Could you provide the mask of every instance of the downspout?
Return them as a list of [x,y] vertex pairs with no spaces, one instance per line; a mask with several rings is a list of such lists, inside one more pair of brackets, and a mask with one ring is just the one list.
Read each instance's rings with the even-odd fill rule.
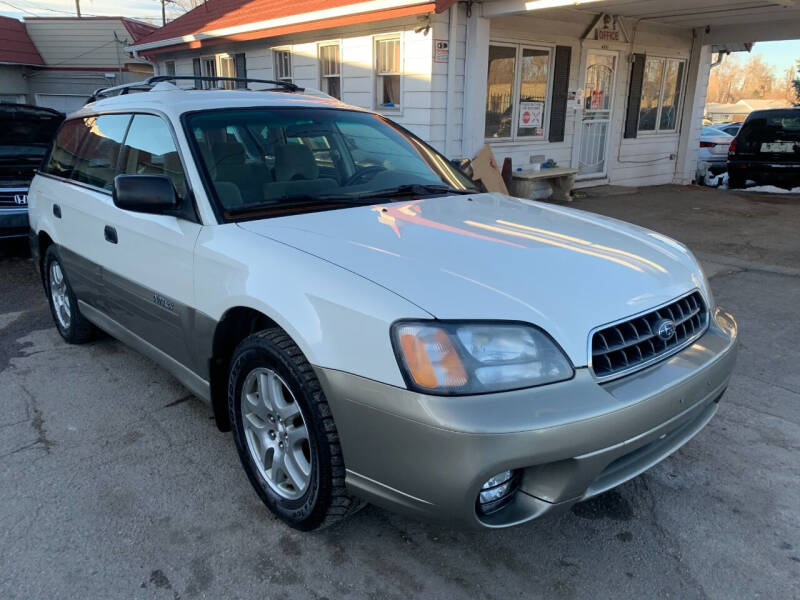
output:
[[452,129],[453,123],[453,115],[455,111],[456,54],[457,40],[458,14],[458,2],[449,8],[448,60],[447,82],[446,103],[446,117],[445,130],[444,153],[448,158],[452,158],[451,151],[451,147],[453,139]]
[[153,74],[156,75],[158,70],[157,64],[141,56],[137,50],[133,50],[131,53],[134,59],[138,60],[150,65],[153,69]]
[[723,61],[724,57],[730,52],[726,52],[720,51],[717,56],[717,59],[710,64],[710,68],[713,68],[720,65]]

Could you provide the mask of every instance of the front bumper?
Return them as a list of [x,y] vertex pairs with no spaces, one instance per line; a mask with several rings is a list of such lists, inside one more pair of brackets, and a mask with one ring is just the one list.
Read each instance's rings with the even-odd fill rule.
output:
[[[587,368],[577,369],[573,380],[541,387],[502,393],[461,397],[427,396],[330,369],[316,368],[336,421],[347,471],[346,482],[350,490],[370,502],[417,516],[469,527],[505,527],[522,523],[554,510],[561,510],[618,485],[655,465],[692,438],[715,414],[719,400],[727,386],[736,357],[737,326],[732,316],[717,308],[708,331],[691,346],[657,364],[629,376],[599,385]],[[498,472],[521,469],[521,485],[511,502],[496,513],[479,516],[475,505],[482,483]]]
[[29,229],[28,208],[10,208],[2,207],[0,210],[0,239],[21,238],[27,236]]

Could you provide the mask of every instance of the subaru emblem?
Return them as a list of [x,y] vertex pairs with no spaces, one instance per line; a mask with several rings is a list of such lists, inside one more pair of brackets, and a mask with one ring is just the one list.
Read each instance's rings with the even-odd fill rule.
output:
[[664,341],[670,340],[675,334],[675,324],[672,320],[668,319],[663,319],[656,323],[655,331],[658,337]]

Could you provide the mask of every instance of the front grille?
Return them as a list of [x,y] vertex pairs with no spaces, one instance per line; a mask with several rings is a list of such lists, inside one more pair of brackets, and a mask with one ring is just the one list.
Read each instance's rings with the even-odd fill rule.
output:
[[[708,327],[708,311],[700,293],[696,291],[671,303],[650,312],[604,328],[594,332],[591,343],[592,365],[595,375],[604,379],[629,373],[672,354],[700,336]],[[666,318],[674,323],[675,333],[668,339],[663,339],[658,335],[657,328]]]
[[[23,189],[5,190],[0,189],[0,206],[24,207],[27,206],[27,189]],[[18,198],[22,197],[25,197],[25,203],[18,202]]]

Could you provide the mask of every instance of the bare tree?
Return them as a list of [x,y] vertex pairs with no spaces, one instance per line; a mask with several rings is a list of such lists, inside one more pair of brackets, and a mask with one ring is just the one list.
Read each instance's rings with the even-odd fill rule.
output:
[[777,72],[772,65],[766,62],[762,54],[749,55],[743,62],[737,55],[731,55],[725,58],[721,64],[711,70],[708,86],[707,101],[714,103],[734,103],[742,99],[752,98],[775,99],[787,99],[790,95],[795,79],[796,69],[792,68],[782,73]]

